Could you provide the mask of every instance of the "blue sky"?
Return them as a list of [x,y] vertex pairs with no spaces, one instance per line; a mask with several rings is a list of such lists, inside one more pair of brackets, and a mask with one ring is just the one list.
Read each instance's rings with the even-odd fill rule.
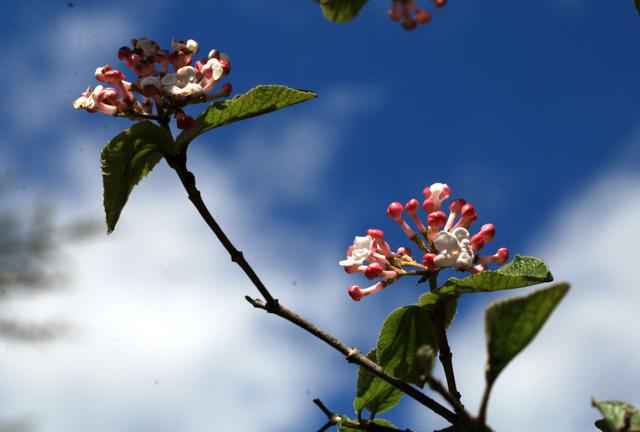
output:
[[[197,39],[203,50],[214,47],[231,55],[234,94],[259,84],[274,83],[318,91],[319,99],[275,114],[222,128],[193,142],[190,159],[206,199],[222,223],[279,298],[364,351],[374,345],[380,324],[393,307],[415,301],[419,291],[408,283],[356,304],[346,296],[345,287],[355,282],[335,265],[354,236],[373,226],[382,228],[398,246],[404,240],[384,213],[387,203],[418,196],[424,186],[442,180],[477,207],[480,220],[497,226],[496,245],[547,259],[558,279],[573,282],[575,288],[531,348],[499,379],[489,421],[501,430],[542,430],[547,426],[568,432],[588,429],[595,418],[587,398],[622,398],[640,404],[628,373],[640,355],[623,337],[640,334],[632,305],[640,301],[632,275],[638,238],[634,223],[640,215],[639,122],[640,20],[630,1],[563,0],[472,2],[459,0],[436,12],[432,24],[408,33],[386,18],[387,0],[372,0],[356,20],[343,26],[327,23],[311,0],[299,1],[120,2],[14,2],[5,6],[0,29],[7,48],[0,73],[5,97],[0,107],[0,173],[20,188],[0,205],[26,212],[31,199],[47,198],[61,223],[80,218],[101,218],[99,152],[102,145],[130,123],[71,110],[71,101],[91,83],[96,66],[119,65],[115,51],[134,37],[148,36],[167,46],[172,37]],[[336,411],[350,413],[355,369],[318,343],[273,318],[251,310],[241,298],[253,290],[209,235],[167,168],[160,166],[134,193],[114,235],[65,247],[65,261],[72,277],[66,291],[45,298],[19,299],[1,305],[5,310],[36,319],[63,317],[77,329],[73,337],[45,346],[27,347],[4,343],[0,369],[0,418],[32,424],[37,431],[108,430],[205,431],[214,423],[235,430],[316,430],[324,420],[310,402],[319,395]],[[483,360],[481,313],[489,299],[476,297],[464,301],[452,334],[454,354],[469,407],[479,398]],[[408,400],[388,416],[400,426],[422,431],[442,425]],[[552,383],[563,383],[553,404],[542,396]],[[562,415],[562,424],[546,423]]]

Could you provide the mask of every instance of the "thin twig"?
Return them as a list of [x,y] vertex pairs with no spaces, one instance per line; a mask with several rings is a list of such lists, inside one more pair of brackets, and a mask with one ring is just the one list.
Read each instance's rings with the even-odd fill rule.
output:
[[277,315],[305,330],[331,346],[344,355],[349,362],[363,367],[417,401],[427,407],[447,420],[452,424],[456,423],[461,419],[456,414],[406,382],[397,379],[387,374],[380,365],[370,360],[356,349],[348,346],[333,336],[323,331],[294,312],[288,309],[279,303],[270,304],[267,302],[247,296],[245,299],[255,307]]
[[443,367],[447,383],[448,392],[456,398],[460,406],[463,404],[460,403],[461,395],[457,388],[453,366],[452,359],[452,353],[448,341],[446,331],[446,304],[441,304],[436,307],[434,319],[434,323],[436,331],[436,336],[438,340],[439,350],[439,359]]
[[243,253],[235,247],[209,211],[202,198],[200,192],[196,186],[195,176],[186,168],[186,153],[181,153],[173,157],[165,156],[170,166],[175,170],[188,194],[189,198],[201,216],[228,252],[233,262],[239,265],[269,305],[277,302],[272,296],[266,287],[251,266],[244,257]]

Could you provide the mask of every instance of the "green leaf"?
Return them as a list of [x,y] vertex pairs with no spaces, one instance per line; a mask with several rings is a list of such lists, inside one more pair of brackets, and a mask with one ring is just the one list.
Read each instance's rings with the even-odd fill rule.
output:
[[422,386],[425,382],[433,367],[437,346],[431,311],[426,307],[415,305],[411,305],[396,309],[388,316],[383,325],[377,344],[377,354],[379,363],[387,373],[399,379]]
[[445,314],[446,318],[446,329],[450,326],[454,319],[457,312],[458,300],[458,296],[448,296],[428,291],[428,292],[422,294],[418,301],[418,305],[425,307],[430,311],[435,310],[436,305],[446,303],[442,306],[446,308]]
[[[399,430],[390,422],[384,419],[375,419],[371,421],[366,420],[362,423],[370,425],[368,430],[375,432],[378,431],[384,432],[394,430]],[[338,427],[339,432],[361,432],[368,429],[363,429],[356,420],[352,420],[345,416],[343,416],[341,422]],[[380,426],[380,428],[376,428],[375,426]]]
[[519,288],[541,283],[552,281],[553,278],[548,268],[544,262],[534,257],[525,257],[517,255],[513,261],[496,271],[489,270],[480,272],[462,279],[454,278],[450,278],[437,293],[441,295],[458,295],[468,293],[486,292]]
[[138,123],[122,132],[106,144],[102,151],[101,156],[104,196],[104,204],[108,233],[113,231],[123,209],[134,186],[138,184],[142,178],[146,176],[162,158],[161,148],[170,148],[174,145],[171,133],[167,130],[149,121],[144,121]]
[[605,432],[624,432],[633,429],[640,428],[640,411],[632,405],[621,401],[605,401],[599,402],[592,398],[592,405],[600,411],[604,418],[596,422],[596,426],[601,430]]
[[292,89],[285,86],[275,85],[262,85],[256,87],[244,94],[220,102],[212,103],[196,120],[196,125],[192,128],[184,131],[175,139],[179,150],[184,150],[193,139],[207,131],[220,126],[274,111],[315,98],[317,94],[309,91]]
[[[354,403],[354,408],[360,417],[361,411],[365,408],[372,414],[377,414],[389,410],[399,403],[403,395],[403,393],[385,381],[377,377],[365,368],[360,367],[358,372],[357,381],[357,394]],[[378,361],[375,348],[368,353],[367,357],[371,360],[377,363]]]
[[369,0],[320,0],[320,4],[324,17],[330,21],[340,23],[346,22],[352,20],[357,15],[360,10]]
[[528,295],[499,301],[488,306],[485,316],[485,326],[487,338],[488,356],[488,363],[486,371],[487,385],[491,386],[499,374],[513,358],[527,346],[536,335],[557,305],[569,289],[569,284],[562,283],[536,291]]

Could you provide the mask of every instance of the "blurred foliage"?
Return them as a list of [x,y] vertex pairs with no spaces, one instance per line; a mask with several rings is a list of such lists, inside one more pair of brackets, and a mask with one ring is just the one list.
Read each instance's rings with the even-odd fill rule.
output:
[[67,275],[61,268],[61,260],[60,241],[74,241],[93,235],[97,229],[97,223],[86,221],[58,227],[54,226],[52,208],[41,202],[34,204],[29,212],[7,207],[6,203],[12,202],[8,197],[10,191],[6,184],[0,184],[0,203],[6,204],[0,207],[0,339],[7,342],[36,343],[49,342],[66,333],[69,327],[67,323],[58,321],[48,321],[37,323],[13,317],[2,307],[2,303],[14,298],[51,293],[63,287]]

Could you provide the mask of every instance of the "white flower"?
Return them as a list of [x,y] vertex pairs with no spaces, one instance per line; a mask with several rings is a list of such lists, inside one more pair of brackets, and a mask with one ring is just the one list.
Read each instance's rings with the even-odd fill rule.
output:
[[440,195],[444,189],[449,189],[448,185],[441,183],[433,183],[429,188],[432,194],[434,201],[436,201],[439,199]]
[[160,89],[162,88],[162,83],[160,79],[160,78],[153,76],[147,76],[142,79],[140,83],[140,87],[143,88],[147,86],[152,86],[157,88]]
[[173,50],[176,51],[183,50],[188,53],[193,54],[197,52],[199,47],[198,43],[194,40],[190,39],[185,42],[174,38],[173,37],[171,45]]
[[201,85],[196,82],[197,78],[195,69],[190,66],[184,66],[175,73],[168,73],[162,78],[161,82],[165,92],[170,95],[184,97],[202,93],[203,89]]
[[451,267],[459,270],[463,270],[472,267],[474,258],[474,254],[471,248],[470,239],[470,235],[467,229],[460,227],[450,232],[442,231],[436,234],[433,239],[434,246],[438,253],[433,261],[439,268],[447,267]]
[[134,41],[134,47],[140,49],[145,57],[149,57],[155,55],[159,48],[157,42],[147,38],[142,38]]
[[219,60],[215,58],[210,58],[207,62],[203,67],[203,74],[208,78],[214,81],[218,81],[222,76],[224,72],[223,66]]
[[103,86],[99,85],[94,89],[90,86],[89,86],[86,91],[81,94],[81,96],[74,101],[73,104],[74,109],[85,109],[91,111],[95,111],[97,102],[96,101],[96,97],[99,92],[103,90]]
[[339,262],[340,266],[347,267],[355,265],[360,265],[371,255],[374,242],[373,237],[366,235],[368,236],[356,236],[352,245],[347,252],[347,258]]

